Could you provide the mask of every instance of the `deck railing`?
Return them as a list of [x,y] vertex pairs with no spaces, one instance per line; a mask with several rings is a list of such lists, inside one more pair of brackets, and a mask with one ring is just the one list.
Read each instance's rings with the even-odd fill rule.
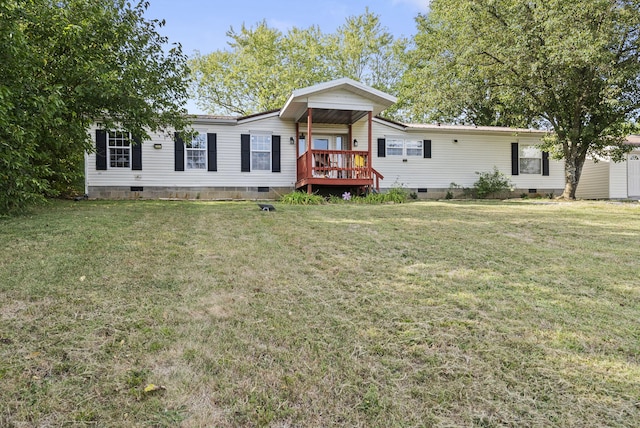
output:
[[376,170],[372,168],[372,172],[375,179],[375,187],[376,191],[380,191],[380,180],[383,180],[384,178],[385,177]]
[[[298,180],[306,178],[350,179],[372,179],[372,171],[367,152],[335,150],[312,150],[304,153],[298,158],[297,162]],[[309,157],[311,157],[311,169],[309,172]]]

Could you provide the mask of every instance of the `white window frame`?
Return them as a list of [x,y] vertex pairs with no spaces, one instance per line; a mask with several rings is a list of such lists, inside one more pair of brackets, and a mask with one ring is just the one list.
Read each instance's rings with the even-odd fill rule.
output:
[[[197,133],[189,143],[185,143],[185,163],[186,169],[193,170],[207,170],[207,135],[202,133]],[[204,162],[198,163],[193,161],[195,154],[197,157],[204,160]]]
[[542,175],[542,152],[539,147],[531,145],[521,146],[519,149],[519,161],[518,165],[520,174],[538,175]]
[[386,138],[385,145],[385,152],[387,157],[397,156],[402,158],[404,155],[404,139],[392,138]]
[[[251,171],[272,171],[272,134],[250,134],[250,151]],[[254,154],[263,154],[267,152],[269,158],[268,165],[259,165],[254,159]]]
[[423,140],[405,140],[405,156],[410,157],[423,157],[424,149],[424,145]]
[[132,161],[131,154],[132,139],[130,133],[125,131],[107,131],[107,145],[108,167],[116,169],[131,169],[131,165]]
[[424,152],[424,144],[422,140],[412,140],[394,137],[387,137],[385,140],[385,154],[389,157],[422,157]]

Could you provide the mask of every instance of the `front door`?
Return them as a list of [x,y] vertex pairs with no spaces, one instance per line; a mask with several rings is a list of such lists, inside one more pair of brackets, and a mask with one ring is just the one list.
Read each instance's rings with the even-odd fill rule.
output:
[[628,197],[640,197],[640,156],[637,154],[630,154],[628,158]]

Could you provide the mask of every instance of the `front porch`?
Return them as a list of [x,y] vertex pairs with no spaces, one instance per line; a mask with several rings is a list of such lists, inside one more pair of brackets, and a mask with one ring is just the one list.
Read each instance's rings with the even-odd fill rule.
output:
[[295,121],[295,140],[297,157],[297,171],[295,187],[299,189],[306,188],[308,193],[313,193],[315,187],[348,187],[380,190],[380,182],[384,177],[372,167],[372,130],[373,116],[396,102],[396,98],[347,78],[303,89],[294,92],[280,113],[281,118]]

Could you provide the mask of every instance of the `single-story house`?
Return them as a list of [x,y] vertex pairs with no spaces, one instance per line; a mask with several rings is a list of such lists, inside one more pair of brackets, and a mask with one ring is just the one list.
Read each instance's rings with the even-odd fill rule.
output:
[[595,159],[591,158],[585,162],[577,191],[576,197],[584,199],[640,199],[640,136],[634,135],[627,138],[627,143],[635,148],[627,154],[625,160],[621,162],[612,162],[610,158]]
[[350,79],[345,78],[294,91],[282,109],[242,117],[194,116],[192,127],[198,133],[191,141],[183,141],[179,135],[153,134],[151,140],[136,145],[128,133],[115,130],[104,130],[98,122],[91,131],[96,145],[96,151],[86,155],[86,193],[92,198],[272,199],[296,189],[310,192],[370,188],[384,191],[399,185],[417,193],[419,198],[441,198],[453,187],[471,187],[478,178],[477,172],[490,172],[495,167],[507,175],[515,187],[513,194],[531,193],[559,195],[564,187],[564,163],[552,159],[537,147],[546,131],[494,127],[457,126],[438,124],[407,124],[391,121],[378,115],[397,101],[395,97]]

